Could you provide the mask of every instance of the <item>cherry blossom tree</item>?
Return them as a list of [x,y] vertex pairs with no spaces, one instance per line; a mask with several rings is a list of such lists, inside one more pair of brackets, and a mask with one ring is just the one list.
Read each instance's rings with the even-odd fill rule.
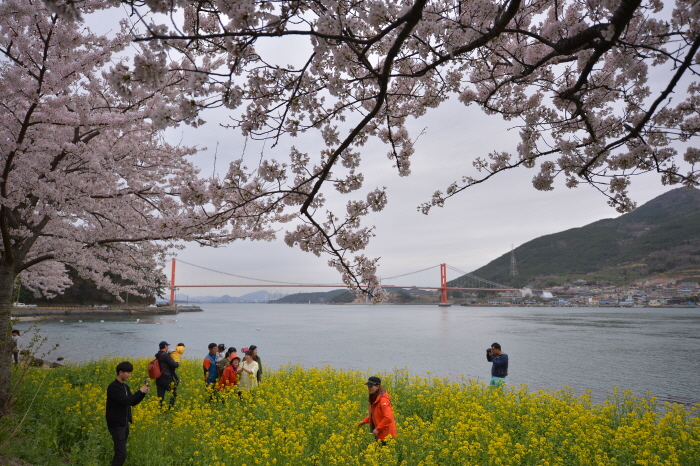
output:
[[[198,110],[217,105],[231,110],[232,126],[251,138],[268,140],[289,147],[288,161],[264,160],[260,175],[280,188],[271,194],[288,206],[297,206],[299,222],[285,237],[287,243],[318,254],[328,253],[348,284],[362,283],[372,288],[376,260],[349,256],[363,249],[373,232],[359,221],[371,210],[382,210],[387,201],[383,188],[360,197],[364,179],[361,166],[363,147],[371,137],[386,143],[389,157],[400,176],[410,175],[410,160],[417,146],[405,123],[452,98],[503,117],[519,129],[520,143],[512,151],[465,155],[465,174],[418,207],[424,214],[467,188],[487,181],[502,172],[520,167],[539,169],[532,180],[536,190],[553,190],[557,178],[570,189],[584,183],[600,191],[620,213],[636,207],[627,190],[635,175],[655,171],[663,184],[697,187],[700,152],[694,145],[700,121],[698,89],[699,3],[685,0],[666,5],[658,0],[242,0],[123,0],[139,23],[139,39],[149,51],[134,68],[149,67],[155,82],[172,72],[190,75],[189,95],[200,97]],[[356,195],[344,214],[323,211],[327,189]],[[288,139],[313,130],[323,139],[323,146],[301,147]],[[286,48],[290,64],[274,59],[275,52]],[[126,69],[115,79],[128,84],[132,70]],[[70,11],[70,2],[56,6]]]
[[[108,76],[122,75],[129,62],[119,56],[133,44],[126,22],[109,38],[92,33],[79,21],[50,12],[40,0],[4,0],[0,5],[0,236],[0,416],[6,411],[10,398],[11,299],[14,280],[19,276],[23,286],[48,296],[68,287],[67,265],[112,293],[126,290],[133,295],[158,285],[165,254],[181,240],[216,246],[238,238],[271,239],[270,221],[284,221],[280,206],[257,195],[270,190],[267,182],[250,178],[243,169],[232,169],[227,180],[203,179],[187,158],[195,150],[164,143],[162,128],[179,124],[199,125],[201,121],[190,109],[198,103],[193,99],[183,101],[180,96],[188,77],[176,72],[154,79],[145,66],[129,77],[128,87]],[[85,17],[101,7],[104,2],[86,0],[75,10]],[[116,285],[109,277],[120,277],[126,285]]]
[[[635,175],[655,171],[663,184],[697,187],[700,151],[693,145],[700,125],[698,91],[699,3],[685,0],[666,5],[659,0],[121,0],[130,12],[143,52],[131,66],[113,67],[110,78],[123,98],[135,87],[154,90],[172,75],[182,78],[183,110],[192,119],[207,107],[229,108],[233,127],[249,138],[266,140],[289,149],[285,160],[264,159],[246,181],[262,187],[254,194],[297,220],[284,237],[288,244],[319,255],[327,254],[348,285],[376,292],[376,260],[357,255],[372,237],[372,228],[361,225],[363,216],[386,207],[386,190],[365,188],[361,156],[370,138],[382,140],[399,177],[411,174],[411,157],[418,148],[406,122],[453,98],[513,122],[521,141],[512,151],[473,155],[466,152],[464,175],[418,208],[425,213],[470,187],[517,167],[537,169],[532,182],[536,190],[553,190],[557,178],[570,189],[583,183],[599,190],[620,213],[636,207],[627,190]],[[223,192],[238,192],[246,170],[240,160],[232,165],[217,198],[221,209],[231,205]],[[78,17],[80,2],[45,0],[60,15]],[[343,213],[325,207],[331,190],[352,196]],[[321,148],[316,144],[291,143],[290,138],[313,132],[322,140]],[[287,51],[288,63],[275,59],[281,49]]]

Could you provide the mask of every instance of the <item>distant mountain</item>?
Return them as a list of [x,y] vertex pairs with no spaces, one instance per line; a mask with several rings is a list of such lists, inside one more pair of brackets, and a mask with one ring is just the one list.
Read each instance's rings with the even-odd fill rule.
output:
[[228,295],[220,296],[190,296],[183,294],[176,294],[176,301],[179,302],[210,303],[240,303],[263,302],[269,302],[284,296],[278,293],[270,293],[267,291],[263,290],[246,294],[239,297],[233,297]]
[[[679,188],[668,192],[639,207],[634,211],[613,219],[604,219],[585,226],[537,238],[522,245],[515,249],[518,276],[510,276],[511,253],[507,253],[472,273],[482,278],[509,286],[522,287],[526,285],[542,286],[553,286],[577,279],[584,279],[588,281],[608,281],[614,283],[627,283],[635,279],[661,274],[675,275],[687,277],[700,276],[700,191],[684,188]],[[458,278],[449,284],[460,283]]]

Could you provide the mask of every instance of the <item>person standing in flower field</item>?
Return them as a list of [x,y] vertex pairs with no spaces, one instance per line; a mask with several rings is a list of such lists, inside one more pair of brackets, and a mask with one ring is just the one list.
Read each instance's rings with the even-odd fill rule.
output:
[[14,364],[19,364],[19,356],[21,349],[21,339],[19,330],[13,329],[12,332],[12,352]]
[[245,353],[244,361],[238,369],[238,373],[240,377],[239,382],[239,389],[242,391],[249,390],[257,386],[257,375],[259,368],[258,364],[254,359],[254,350],[249,349]]
[[230,360],[227,358],[225,359],[226,365],[218,382],[217,387],[220,392],[225,390],[234,388],[237,384],[238,373],[238,368],[240,360],[239,356],[235,356],[234,358]]
[[205,357],[203,361],[204,378],[205,384],[213,386],[216,382],[218,374],[217,371],[216,356],[218,352],[218,345],[215,343],[211,343],[208,345],[209,353]]
[[368,388],[369,398],[369,406],[368,404],[369,415],[362,420],[358,422],[358,427],[369,423],[369,429],[377,441],[381,441],[384,445],[387,438],[395,438],[397,434],[395,421],[390,397],[386,389],[381,386],[381,378],[374,376],[370,376],[365,384]]
[[488,350],[486,355],[487,361],[492,362],[490,385],[495,386],[501,386],[505,384],[508,373],[508,355],[501,351],[501,344],[494,342]]
[[177,387],[179,380],[177,377],[176,370],[179,366],[179,363],[174,361],[172,357],[168,352],[170,344],[165,341],[161,341],[159,344],[159,352],[154,356],[159,362],[161,367],[162,373],[161,377],[156,380],[157,393],[160,400],[160,405],[162,406],[165,394],[167,391],[171,391],[171,397],[169,401],[169,406],[173,407],[175,403],[177,395]]
[[221,362],[220,361],[224,359],[226,349],[225,344],[222,343],[218,345],[218,350],[215,356],[216,361],[217,365]]
[[256,375],[256,379],[258,383],[261,383],[262,379],[263,368],[262,365],[261,361],[258,355],[258,350],[256,345],[250,345],[249,349],[254,352],[253,353],[253,359],[258,365],[258,371]]
[[[220,378],[223,373],[226,367],[226,366],[230,364],[234,356],[237,356],[235,347],[229,347],[225,354],[224,358],[217,362],[217,370]],[[239,360],[240,362],[240,357]]]
[[132,421],[131,407],[136,405],[142,401],[150,389],[148,384],[141,387],[136,393],[132,394],[129,387],[125,382],[129,379],[133,371],[133,366],[129,361],[124,361],[116,366],[117,378],[107,387],[106,410],[106,416],[107,426],[113,440],[114,446],[114,456],[112,462],[112,466],[119,466],[123,465],[126,459],[127,455],[126,445],[129,434],[129,425]]

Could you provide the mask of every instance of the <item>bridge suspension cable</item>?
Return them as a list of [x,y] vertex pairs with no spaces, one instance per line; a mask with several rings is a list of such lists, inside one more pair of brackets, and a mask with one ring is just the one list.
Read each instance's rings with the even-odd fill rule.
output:
[[[291,282],[268,280],[250,277],[234,274],[229,272],[225,272],[190,263],[179,259],[177,259],[177,262],[185,264],[194,267],[212,272],[244,279],[273,284],[296,285],[317,285],[313,284],[298,282]],[[317,284],[320,285],[337,286],[344,287],[344,284],[329,283],[327,284]]]
[[477,276],[463,271],[454,267],[448,265],[447,268],[463,275],[457,279],[451,281],[453,282],[462,279],[466,277],[467,281],[471,279],[479,283],[484,283],[492,286],[498,289],[512,289],[512,288]]
[[403,274],[390,277],[382,277],[382,281],[385,280],[390,280],[407,276],[426,271],[435,268],[439,267],[439,265],[435,265],[430,267],[429,267],[419,270],[416,271]]

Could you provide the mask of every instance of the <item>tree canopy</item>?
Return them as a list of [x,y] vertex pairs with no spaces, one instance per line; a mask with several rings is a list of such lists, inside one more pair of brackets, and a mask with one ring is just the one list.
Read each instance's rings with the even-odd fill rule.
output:
[[[657,171],[663,184],[697,187],[699,151],[693,144],[698,128],[698,4],[683,0],[665,6],[660,0],[478,0],[365,0],[195,1],[123,0],[138,21],[138,41],[148,49],[139,62],[116,77],[128,87],[132,75],[150,76],[154,87],[171,72],[189,74],[187,92],[196,111],[212,107],[230,108],[231,126],[251,138],[268,140],[289,147],[288,160],[263,160],[255,175],[272,184],[265,194],[296,210],[299,223],[285,235],[287,243],[318,254],[329,253],[348,284],[372,285],[375,259],[348,256],[364,249],[373,232],[359,223],[362,216],[386,206],[386,192],[380,187],[361,197],[363,147],[371,137],[387,144],[389,157],[400,176],[409,176],[416,135],[408,132],[406,122],[455,97],[466,105],[478,105],[486,114],[499,114],[519,129],[520,142],[512,151],[464,155],[474,167],[418,208],[425,213],[464,190],[508,170],[521,167],[538,169],[532,181],[536,190],[551,190],[558,176],[569,189],[583,183],[597,188],[620,213],[636,207],[627,190],[635,175]],[[356,194],[343,215],[323,210],[327,189]],[[313,130],[323,139],[323,147],[297,147],[288,139]],[[275,55],[286,46],[288,62],[281,63]]]
[[[266,219],[275,204],[249,196],[244,198],[198,175],[198,171],[186,158],[194,149],[170,145],[163,140],[162,128],[179,124],[197,125],[199,120],[180,97],[186,74],[174,72],[161,77],[157,88],[139,85],[139,74],[131,76],[127,90],[109,72],[122,69],[129,62],[119,56],[134,40],[125,21],[110,38],[92,33],[81,22],[50,13],[42,1],[8,0],[0,4],[0,264],[0,416],[7,407],[10,378],[10,319],[13,284],[19,275],[25,288],[49,297],[70,284],[67,267],[117,296],[120,290],[138,296],[164,282],[161,270],[166,252],[182,240],[214,246],[238,238],[267,239],[273,233]],[[84,1],[79,7],[84,16],[106,6],[102,1]]]

